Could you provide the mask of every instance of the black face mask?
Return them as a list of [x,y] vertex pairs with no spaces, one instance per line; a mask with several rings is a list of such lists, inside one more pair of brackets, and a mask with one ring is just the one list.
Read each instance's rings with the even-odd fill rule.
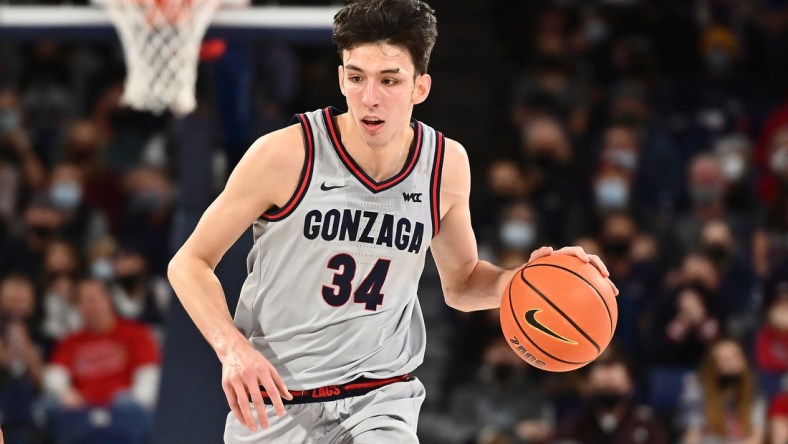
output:
[[731,255],[726,247],[722,245],[716,244],[708,244],[703,249],[706,256],[710,259],[717,264],[725,264],[729,260]]
[[619,258],[626,257],[629,253],[631,246],[631,241],[626,238],[612,238],[605,242],[604,247],[605,251],[614,257]]
[[515,369],[513,365],[507,364],[499,364],[492,367],[492,372],[493,378],[496,382],[501,383],[506,383],[510,381],[515,373]]
[[742,379],[741,375],[731,374],[733,375],[719,375],[717,379],[717,383],[719,387],[724,389],[732,387],[738,385]]
[[130,293],[135,290],[137,286],[141,280],[141,275],[131,275],[129,276],[120,277],[116,278],[117,283],[128,293]]
[[617,406],[626,401],[627,397],[623,394],[616,392],[600,392],[591,395],[589,402],[593,408],[604,411],[609,411],[613,409]]

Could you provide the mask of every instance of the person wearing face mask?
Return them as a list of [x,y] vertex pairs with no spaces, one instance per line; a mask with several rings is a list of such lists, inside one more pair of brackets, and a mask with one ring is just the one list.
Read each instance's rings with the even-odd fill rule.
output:
[[700,154],[691,160],[687,176],[688,194],[688,208],[678,215],[672,229],[672,235],[678,243],[679,251],[685,253],[698,250],[702,247],[701,242],[701,234],[704,226],[710,221],[721,220],[728,226],[737,245],[746,249],[749,245],[750,228],[746,219],[730,210],[726,204],[725,198],[727,191],[725,179],[718,159],[711,154]]
[[685,379],[680,399],[679,415],[677,417],[682,434],[682,444],[694,444],[715,442],[757,444],[761,443],[764,437],[766,414],[766,399],[758,390],[756,381],[746,354],[741,345],[735,340],[723,338],[709,346],[694,377]]
[[504,339],[499,336],[490,341],[484,351],[482,362],[474,381],[459,388],[452,394],[449,404],[448,414],[439,419],[434,417],[425,417],[426,422],[420,422],[419,437],[422,444],[480,443],[501,441],[513,444],[544,443],[552,432],[554,420],[554,407],[532,374],[529,366],[513,353]]
[[54,209],[60,213],[65,221],[61,234],[78,245],[87,247],[105,236],[108,230],[106,218],[101,210],[94,207],[85,199],[85,186],[82,174],[78,165],[71,163],[60,163],[53,168],[51,182],[47,194],[48,200]]
[[756,363],[760,371],[772,373],[788,372],[788,281],[784,281],[777,289],[777,295],[767,311],[766,322],[757,330],[755,345],[755,353]]
[[583,374],[580,388],[584,406],[577,415],[569,417],[560,424],[556,436],[550,442],[558,444],[628,444],[632,443],[655,444],[668,444],[668,436],[664,426],[647,407],[638,405],[635,401],[635,388],[631,373],[625,360],[611,347],[585,369],[581,370]]
[[531,207],[523,202],[515,203],[504,209],[497,231],[497,243],[501,252],[524,252],[536,245],[538,233],[535,219],[535,215]]
[[146,260],[139,252],[132,250],[127,250],[121,252],[111,260],[111,290],[113,303],[119,315],[125,319],[137,321],[153,326],[157,326],[161,323],[169,301],[170,292],[163,291],[164,286],[156,282],[158,278],[150,275],[149,266]]

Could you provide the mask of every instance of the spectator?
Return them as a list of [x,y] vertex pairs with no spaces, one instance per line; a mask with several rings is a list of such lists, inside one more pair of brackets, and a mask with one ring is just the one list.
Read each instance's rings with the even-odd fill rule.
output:
[[721,335],[721,323],[709,309],[707,305],[710,296],[704,288],[696,285],[691,285],[681,288],[676,294],[674,307],[672,313],[668,319],[661,319],[657,318],[652,359],[659,364],[668,364],[694,367],[698,365],[700,357],[710,344]]
[[523,150],[526,161],[526,180],[532,184],[529,197],[535,210],[542,216],[545,239],[553,243],[564,244],[579,233],[568,232],[567,227],[571,227],[571,221],[579,219],[577,212],[578,192],[581,188],[573,167],[574,152],[569,140],[560,124],[555,119],[543,117],[532,122],[525,130],[523,136]]
[[639,339],[643,337],[642,330],[653,303],[651,289],[656,288],[659,282],[659,275],[656,266],[657,248],[655,240],[648,235],[640,231],[633,217],[625,212],[613,212],[604,217],[599,237],[602,250],[602,256],[614,281],[621,292],[617,298],[619,313],[618,324],[615,334],[615,340],[622,352],[626,353],[632,363],[639,367],[642,357]]
[[720,219],[726,222],[730,228],[737,245],[745,249],[749,248],[748,227],[739,217],[729,211],[725,206],[725,180],[718,159],[708,154],[701,154],[692,159],[689,170],[688,183],[690,202],[690,208],[678,217],[675,223],[675,234],[681,249],[684,253],[696,250],[700,248],[699,242],[703,226],[710,221]]
[[788,442],[788,392],[780,392],[771,402],[768,411],[768,437],[767,442],[770,444],[783,444]]
[[60,234],[68,239],[82,250],[86,249],[106,235],[107,231],[107,222],[102,212],[89,205],[85,200],[86,189],[81,170],[77,164],[69,163],[60,163],[53,168],[51,183],[49,190],[48,197],[54,208],[59,212],[63,219],[63,224],[60,230]]
[[160,277],[152,276],[146,259],[140,254],[134,251],[122,251],[114,258],[112,267],[115,285],[112,285],[111,289],[113,304],[120,316],[128,320],[133,320],[155,326],[161,325],[167,306],[169,293],[166,289],[167,285]]
[[689,378],[683,387],[679,419],[683,443],[688,444],[711,442],[737,442],[757,444],[763,440],[765,433],[766,399],[758,393],[756,383],[747,356],[739,343],[730,339],[722,339],[709,347],[695,378]]
[[755,294],[755,276],[753,270],[740,252],[741,249],[733,236],[730,226],[722,220],[716,220],[705,223],[701,232],[701,250],[712,262],[720,278],[719,298],[722,305],[723,312],[727,314],[726,325],[729,334],[745,335],[751,333],[756,322],[755,317],[758,308]]
[[35,309],[35,292],[32,282],[23,275],[7,275],[0,283],[0,414],[8,443],[39,443],[43,436],[34,416],[34,404],[39,391],[43,366],[40,346],[35,342],[37,338],[33,316]]
[[[158,350],[149,330],[141,325],[118,318],[112,308],[109,292],[103,283],[94,279],[84,279],[79,282],[77,290],[77,305],[86,327],[62,340],[57,346],[53,357],[46,371],[44,381],[46,392],[55,399],[52,415],[57,443],[78,443],[88,439],[92,433],[107,433],[107,421],[98,420],[102,415],[94,412],[108,412],[111,416],[110,428],[115,434],[117,442],[142,443],[149,432],[150,420],[150,409],[153,405],[158,382],[159,364]],[[98,406],[108,410],[96,410]]]
[[80,269],[79,257],[75,248],[66,241],[54,240],[47,246],[43,260],[44,269],[42,286],[43,290],[43,308],[42,333],[51,342],[55,342],[74,331],[81,326],[81,319],[78,312],[74,306],[76,277]]
[[492,340],[485,349],[482,364],[474,381],[456,390],[451,399],[448,413],[442,421],[429,421],[420,432],[429,442],[444,443],[483,443],[495,438],[514,443],[528,443],[545,442],[553,429],[554,413],[551,403],[535,378],[534,371],[511,350],[505,339],[499,337]]
[[123,220],[119,229],[119,244],[124,245],[130,245],[144,256],[150,266],[151,273],[161,276],[166,276],[166,267],[170,257],[168,250],[162,246],[169,245],[170,225],[175,197],[172,183],[163,170],[149,167],[142,167],[131,171],[124,178],[125,204],[123,210]]
[[64,148],[64,160],[78,166],[82,183],[82,194],[84,202],[92,209],[99,210],[106,218],[110,232],[115,232],[120,222],[122,197],[120,181],[117,176],[105,166],[105,143],[97,126],[92,122],[85,120],[81,120],[74,123],[68,131]]
[[583,401],[583,407],[579,413],[562,421],[555,437],[551,442],[566,444],[624,444],[635,443],[668,444],[668,436],[665,428],[647,407],[638,405],[635,400],[635,385],[626,362],[611,348],[581,371],[583,373],[580,390]]
[[765,285],[767,294],[774,294],[771,290],[780,282],[785,280],[788,275],[788,232],[788,186],[779,195],[774,206],[768,210],[765,219],[753,235],[752,259],[753,267],[758,279]]
[[763,371],[773,373],[788,373],[788,281],[777,288],[777,296],[773,300],[767,312],[766,322],[757,330],[755,356],[758,368]]

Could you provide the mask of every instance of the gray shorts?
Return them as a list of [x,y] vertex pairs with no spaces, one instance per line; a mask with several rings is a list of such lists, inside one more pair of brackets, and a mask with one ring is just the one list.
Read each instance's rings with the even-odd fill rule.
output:
[[[268,429],[261,429],[258,422],[258,430],[253,432],[238,421],[232,411],[228,414],[225,430],[224,439],[226,444],[257,443],[294,444],[308,443],[323,444],[401,444],[418,443],[416,432],[419,412],[425,397],[425,388],[417,378],[409,381],[397,382],[381,387],[363,395],[325,402],[285,405],[286,415],[282,418],[277,417],[272,406],[266,406],[270,424]],[[254,405],[250,404],[254,415]]]

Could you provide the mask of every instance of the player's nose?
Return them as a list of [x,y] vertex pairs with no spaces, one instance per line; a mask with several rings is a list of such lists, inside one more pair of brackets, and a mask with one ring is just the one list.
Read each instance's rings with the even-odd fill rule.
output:
[[378,104],[380,96],[379,91],[379,86],[374,82],[367,82],[367,84],[362,97],[362,103],[366,106],[372,107]]

